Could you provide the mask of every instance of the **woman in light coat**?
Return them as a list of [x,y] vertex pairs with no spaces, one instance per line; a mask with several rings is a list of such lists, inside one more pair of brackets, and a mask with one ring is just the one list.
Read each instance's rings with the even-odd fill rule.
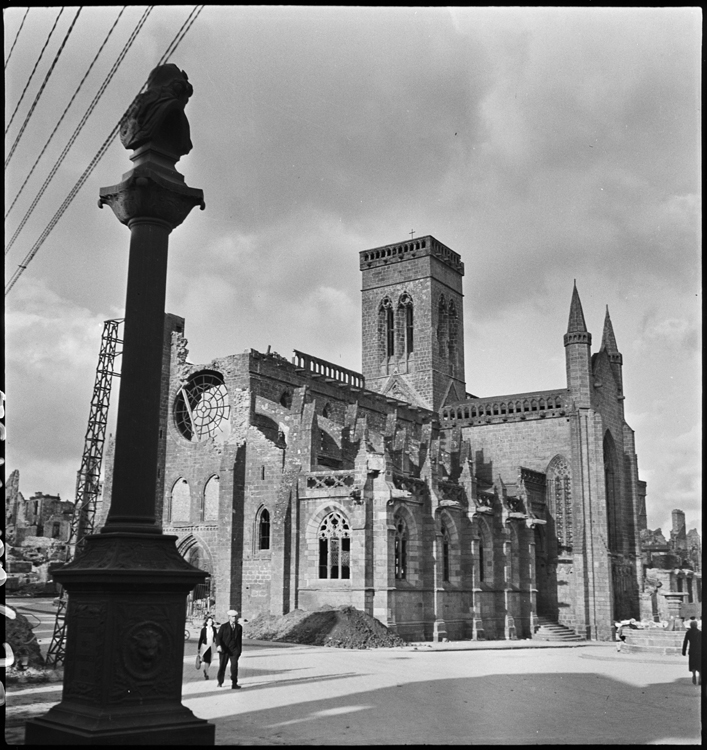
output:
[[214,642],[216,637],[217,632],[214,623],[213,617],[209,615],[205,620],[204,625],[201,630],[198,643],[198,652],[201,659],[204,675],[204,679],[209,680],[208,672],[212,658]]

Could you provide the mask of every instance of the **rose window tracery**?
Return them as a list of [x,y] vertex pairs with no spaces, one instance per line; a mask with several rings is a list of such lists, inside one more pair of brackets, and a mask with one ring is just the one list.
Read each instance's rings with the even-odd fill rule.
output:
[[191,442],[200,442],[212,437],[218,437],[227,431],[230,412],[228,393],[221,374],[210,370],[193,374],[177,394],[174,405],[174,418],[176,426],[182,436]]

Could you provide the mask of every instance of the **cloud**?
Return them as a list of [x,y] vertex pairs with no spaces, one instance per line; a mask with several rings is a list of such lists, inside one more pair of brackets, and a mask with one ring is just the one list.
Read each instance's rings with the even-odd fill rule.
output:
[[[203,363],[250,347],[287,354],[294,348],[360,370],[359,251],[429,233],[462,255],[465,266],[465,342],[468,389],[481,395],[560,386],[564,380],[563,339],[574,278],[597,344],[607,302],[624,359],[625,404],[648,415],[636,427],[640,469],[650,475],[649,504],[662,481],[662,444],[693,429],[699,397],[699,202],[701,13],[698,8],[299,8],[283,6],[206,6],[173,58],[187,72],[196,92],[186,107],[195,149],[177,164],[189,185],[205,190],[206,211],[195,210],[170,237],[167,310],[185,317],[191,359]],[[98,187],[113,184],[130,168],[129,156],[116,140],[8,299],[8,425],[23,447],[22,477],[48,459],[56,436],[57,477],[71,489],[78,462],[103,319],[122,316],[130,232],[106,209],[96,209]],[[183,7],[157,6],[102,100],[26,230],[28,243],[38,237],[189,12]],[[23,166],[41,147],[90,58],[118,11],[85,9],[7,175],[8,186],[19,186]],[[37,54],[19,42],[7,74],[7,100],[13,107]],[[45,38],[56,14],[55,9],[39,9],[26,40]],[[74,107],[77,115],[85,110],[107,71],[99,64]],[[114,59],[128,34],[116,33],[102,60]],[[52,491],[55,481],[43,467],[32,487]],[[143,10],[128,7],[119,29],[133,28]],[[11,36],[19,26],[23,11],[10,8],[5,15]],[[6,260],[14,268],[30,245],[18,243]],[[8,226],[12,232],[26,204],[20,203]],[[29,201],[40,183],[31,181],[24,197]]]
[[641,324],[640,337],[633,342],[633,350],[647,350],[652,347],[666,351],[678,349],[682,349],[691,354],[697,354],[699,343],[699,321],[694,317],[668,317],[663,315],[661,310],[651,309],[642,317]]
[[73,498],[77,471],[80,467],[83,447],[81,440],[86,431],[104,318],[61,298],[40,281],[27,280],[16,290],[5,316],[6,344],[7,431],[6,458],[8,470],[20,468],[23,488],[51,493],[60,492],[64,498]]
[[650,469],[642,473],[648,484],[647,493],[647,503],[650,528],[670,528],[670,514],[673,509],[680,509],[685,512],[688,529],[694,527],[701,528],[702,514],[702,471],[701,467],[702,439],[701,425],[695,425],[687,431],[660,443],[661,451],[651,451],[650,456],[644,456]]

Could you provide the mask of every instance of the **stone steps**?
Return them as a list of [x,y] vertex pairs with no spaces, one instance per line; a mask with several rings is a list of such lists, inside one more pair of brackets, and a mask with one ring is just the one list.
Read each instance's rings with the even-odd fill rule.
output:
[[571,641],[575,642],[584,641],[585,639],[578,635],[571,629],[545,617],[540,616],[535,619],[539,626],[533,636],[533,640],[552,641]]

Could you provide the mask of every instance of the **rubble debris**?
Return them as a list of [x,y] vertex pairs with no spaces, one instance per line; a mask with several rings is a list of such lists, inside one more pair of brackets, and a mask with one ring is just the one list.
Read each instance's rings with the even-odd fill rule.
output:
[[267,614],[261,614],[244,624],[244,639],[265,640],[340,648],[363,649],[402,646],[406,643],[398,636],[390,632],[388,628],[375,618],[349,605],[345,605],[335,608],[325,605],[314,611],[308,611],[297,609],[280,617]]

